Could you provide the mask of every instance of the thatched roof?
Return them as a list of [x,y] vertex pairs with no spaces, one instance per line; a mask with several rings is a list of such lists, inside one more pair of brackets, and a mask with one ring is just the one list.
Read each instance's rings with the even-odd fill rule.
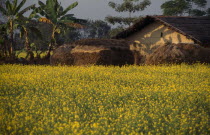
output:
[[118,66],[129,64],[133,64],[133,54],[131,50],[130,52],[129,45],[124,40],[96,39],[85,39],[74,42],[73,44],[69,44],[63,45],[54,50],[53,54],[51,57],[50,61],[51,65],[59,65],[57,64],[64,65],[120,65]]
[[128,43],[124,40],[108,39],[84,39],[76,41],[73,44],[76,46],[80,45],[81,46],[101,46],[109,48],[122,48],[129,49],[129,47]]
[[162,64],[169,63],[167,64],[178,63],[183,63],[181,62],[190,63],[194,63],[198,62],[203,63],[210,63],[210,50],[209,48],[205,48],[199,45],[193,44],[167,44],[163,46],[161,46],[158,48],[151,54],[147,57],[146,64]]
[[112,38],[117,39],[123,39],[141,30],[146,26],[156,21],[159,22],[173,30],[186,36],[190,39],[194,40],[196,44],[197,43],[203,45],[210,44],[210,18],[206,17],[191,17],[165,16],[145,16],[147,17],[143,18],[139,21],[124,31],[118,34],[114,37]]

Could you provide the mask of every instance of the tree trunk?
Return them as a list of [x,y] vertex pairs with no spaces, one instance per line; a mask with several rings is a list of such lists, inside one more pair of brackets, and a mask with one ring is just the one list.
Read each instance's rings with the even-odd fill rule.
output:
[[56,42],[55,37],[55,32],[57,27],[55,26],[53,26],[53,32],[52,30],[51,40],[48,50],[46,57],[46,58],[50,58],[51,54],[51,50],[52,52],[54,45],[55,47]]
[[25,36],[25,48],[27,52],[26,60],[27,59],[30,61],[34,60],[34,54],[32,50],[31,49],[30,44],[29,46],[28,32],[26,28],[24,28]]
[[50,58],[52,49],[52,45],[50,44],[47,54],[45,57],[46,58]]
[[5,40],[4,45],[4,56],[7,57],[7,44]]
[[10,21],[10,39],[9,52],[10,57],[13,57],[14,55],[14,51],[13,53],[14,49],[13,51],[14,42],[14,38],[13,37],[14,35],[13,28],[14,30],[13,26],[14,28],[13,21]]

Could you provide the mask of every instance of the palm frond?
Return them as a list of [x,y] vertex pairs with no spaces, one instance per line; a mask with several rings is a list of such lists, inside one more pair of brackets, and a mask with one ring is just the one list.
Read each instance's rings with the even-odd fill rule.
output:
[[46,3],[45,11],[47,15],[48,15],[51,20],[51,21],[56,22],[57,18],[57,12],[56,14],[57,10],[56,12],[56,6],[57,2],[56,1],[58,0],[47,0]]
[[35,10],[34,11],[33,10],[29,16],[29,20],[30,19],[36,18],[36,19],[40,18],[40,17]]
[[10,1],[6,1],[6,5],[7,11],[8,13],[6,14],[13,15],[12,9],[12,5],[11,5]]
[[13,10],[15,11],[17,7],[17,0],[14,0],[13,5]]
[[72,20],[70,19],[75,18],[74,15],[74,14],[68,14],[63,16],[59,19],[62,20]]
[[21,2],[16,9],[15,12],[17,12],[22,8],[26,1],[27,0],[22,0]]
[[74,8],[78,5],[78,2],[74,2],[74,3],[67,7],[60,15],[61,16],[65,15],[67,12]]
[[39,7],[37,8],[35,8],[33,12],[33,14],[37,14],[37,13],[41,15],[42,16],[44,16],[48,18],[47,16],[48,16],[46,12],[45,14],[45,10],[44,12],[43,8]]
[[3,15],[7,15],[7,11],[0,5],[0,11]]
[[70,21],[81,24],[87,23],[87,20],[81,19],[79,19],[73,16],[75,15],[72,14],[68,14],[64,16],[59,20],[62,22],[69,22]]
[[38,3],[41,7],[45,7],[45,5],[42,1],[38,1]]
[[22,15],[26,12],[33,8],[35,8],[35,4],[33,5],[32,5],[24,9],[18,13],[18,15]]

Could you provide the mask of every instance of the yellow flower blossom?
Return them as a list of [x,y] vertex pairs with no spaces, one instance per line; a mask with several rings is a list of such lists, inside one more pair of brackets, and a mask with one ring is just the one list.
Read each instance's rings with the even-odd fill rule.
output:
[[111,134],[115,135],[120,134],[159,134],[209,134],[210,128],[209,122],[210,90],[210,66],[201,64],[189,65],[182,64],[168,66],[164,65],[158,66],[125,66],[121,67],[113,66],[91,66],[87,67],[59,66],[55,67],[49,66],[33,66],[11,65],[0,65],[0,134],[67,134]]

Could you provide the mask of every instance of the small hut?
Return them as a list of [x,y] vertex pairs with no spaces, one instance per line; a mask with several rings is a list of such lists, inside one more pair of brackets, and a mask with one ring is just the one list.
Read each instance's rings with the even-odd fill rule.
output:
[[142,18],[137,22],[136,23],[125,30],[117,34],[113,39],[123,39],[127,41],[129,43],[131,50],[136,51],[136,56],[140,55],[142,57],[140,62],[138,59],[136,62],[139,63],[144,63],[144,59],[160,46],[164,46],[166,44],[198,44],[201,46],[206,47],[210,47],[210,18],[206,17],[188,17],[168,16],[147,16],[143,18]]
[[66,44],[64,45],[63,45],[59,47],[53,51],[53,54],[50,58],[50,64],[53,65],[60,65],[58,64],[63,65],[72,65],[74,61],[73,57],[72,59],[71,51],[74,47],[74,46]]
[[129,64],[133,64],[134,62],[133,53],[134,52],[130,51],[129,46],[126,41],[122,40],[106,39],[85,39],[77,41],[70,45],[65,45],[58,47],[60,48],[55,49],[53,54],[51,57],[51,65],[59,65],[57,64],[66,65],[120,65],[118,66]]
[[165,44],[167,45],[161,46],[148,56],[146,60],[146,64],[175,64],[186,63],[191,64],[199,62],[200,63],[210,63],[210,48],[205,48],[199,45],[193,44]]

